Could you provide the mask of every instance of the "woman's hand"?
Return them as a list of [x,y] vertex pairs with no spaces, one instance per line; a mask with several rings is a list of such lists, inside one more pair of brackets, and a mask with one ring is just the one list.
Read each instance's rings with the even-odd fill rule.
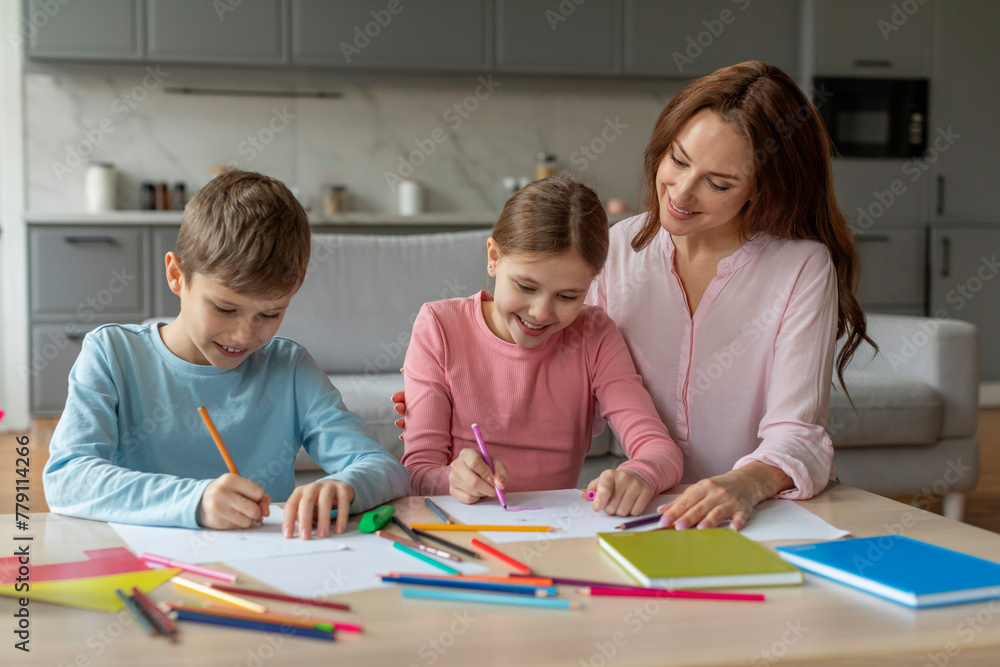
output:
[[472,448],[467,448],[462,450],[457,458],[450,464],[449,489],[450,494],[461,502],[468,504],[475,503],[480,497],[496,497],[495,485],[503,491],[509,474],[505,466],[500,460],[493,458],[495,473],[491,471],[479,452]]
[[585,499],[590,492],[594,492],[593,507],[595,511],[603,510],[606,514],[621,516],[638,515],[643,511],[653,494],[652,490],[646,481],[637,474],[626,470],[609,470],[604,471],[598,478],[590,482],[583,496]]
[[[405,396],[404,391],[398,391],[392,394],[391,399],[394,404],[395,410],[399,415],[405,415]],[[395,425],[401,429],[405,429],[405,418],[402,416],[395,421]],[[399,437],[400,440],[404,439],[402,433]]]
[[662,527],[673,526],[677,529],[718,527],[728,519],[732,529],[739,530],[747,524],[756,505],[780,492],[793,487],[793,480],[782,471],[772,466],[758,462],[752,462],[739,469],[699,481],[689,487],[673,502],[657,509],[664,515],[659,522]]

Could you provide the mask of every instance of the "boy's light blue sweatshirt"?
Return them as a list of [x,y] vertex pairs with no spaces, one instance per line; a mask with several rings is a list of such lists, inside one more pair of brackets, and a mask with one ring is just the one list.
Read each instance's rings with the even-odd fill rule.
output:
[[50,444],[50,457],[44,469],[44,491],[51,511],[89,519],[127,523],[197,528],[201,496],[208,484],[228,470],[196,408],[205,405],[241,475],[260,484],[275,503],[286,500],[294,488],[293,460],[301,444],[332,479],[349,483],[356,493],[349,511],[360,512],[408,493],[408,473],[373,437],[361,418],[346,409],[338,392],[301,345],[277,336],[231,371],[192,364],[177,357],[164,345],[156,325],[111,325],[102,326],[85,337],[81,352],[70,374],[68,400]]

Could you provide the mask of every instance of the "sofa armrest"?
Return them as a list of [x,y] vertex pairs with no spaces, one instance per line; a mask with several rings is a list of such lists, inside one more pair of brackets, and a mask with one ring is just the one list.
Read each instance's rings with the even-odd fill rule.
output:
[[975,434],[978,414],[979,370],[979,343],[978,330],[973,324],[961,321],[923,317],[872,314],[868,316],[868,334],[880,348],[876,356],[868,343],[859,347],[845,373],[849,390],[852,377],[862,381],[868,375],[893,375],[920,381],[936,389],[943,404],[942,438],[971,437]]

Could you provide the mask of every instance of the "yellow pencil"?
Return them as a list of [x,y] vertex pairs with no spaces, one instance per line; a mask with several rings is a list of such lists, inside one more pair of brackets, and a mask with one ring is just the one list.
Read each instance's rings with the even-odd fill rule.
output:
[[210,417],[205,407],[202,406],[197,409],[210,433],[230,472],[235,475],[239,475],[238,470],[213,422]]
[[226,592],[215,589],[184,578],[176,575],[172,580],[175,584],[218,600],[262,614],[268,610],[265,606]]
[[545,526],[513,525],[474,525],[452,524],[411,524],[410,528],[416,528],[429,531],[468,531],[472,532],[489,531],[509,531],[532,532],[553,532],[561,530],[557,527]]

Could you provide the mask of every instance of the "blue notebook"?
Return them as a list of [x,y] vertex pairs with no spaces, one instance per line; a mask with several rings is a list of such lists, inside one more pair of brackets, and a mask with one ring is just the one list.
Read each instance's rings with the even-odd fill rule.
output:
[[780,547],[775,548],[786,561],[805,570],[907,606],[917,608],[972,602],[979,600],[1000,598],[1000,564],[897,535],[884,536]]

